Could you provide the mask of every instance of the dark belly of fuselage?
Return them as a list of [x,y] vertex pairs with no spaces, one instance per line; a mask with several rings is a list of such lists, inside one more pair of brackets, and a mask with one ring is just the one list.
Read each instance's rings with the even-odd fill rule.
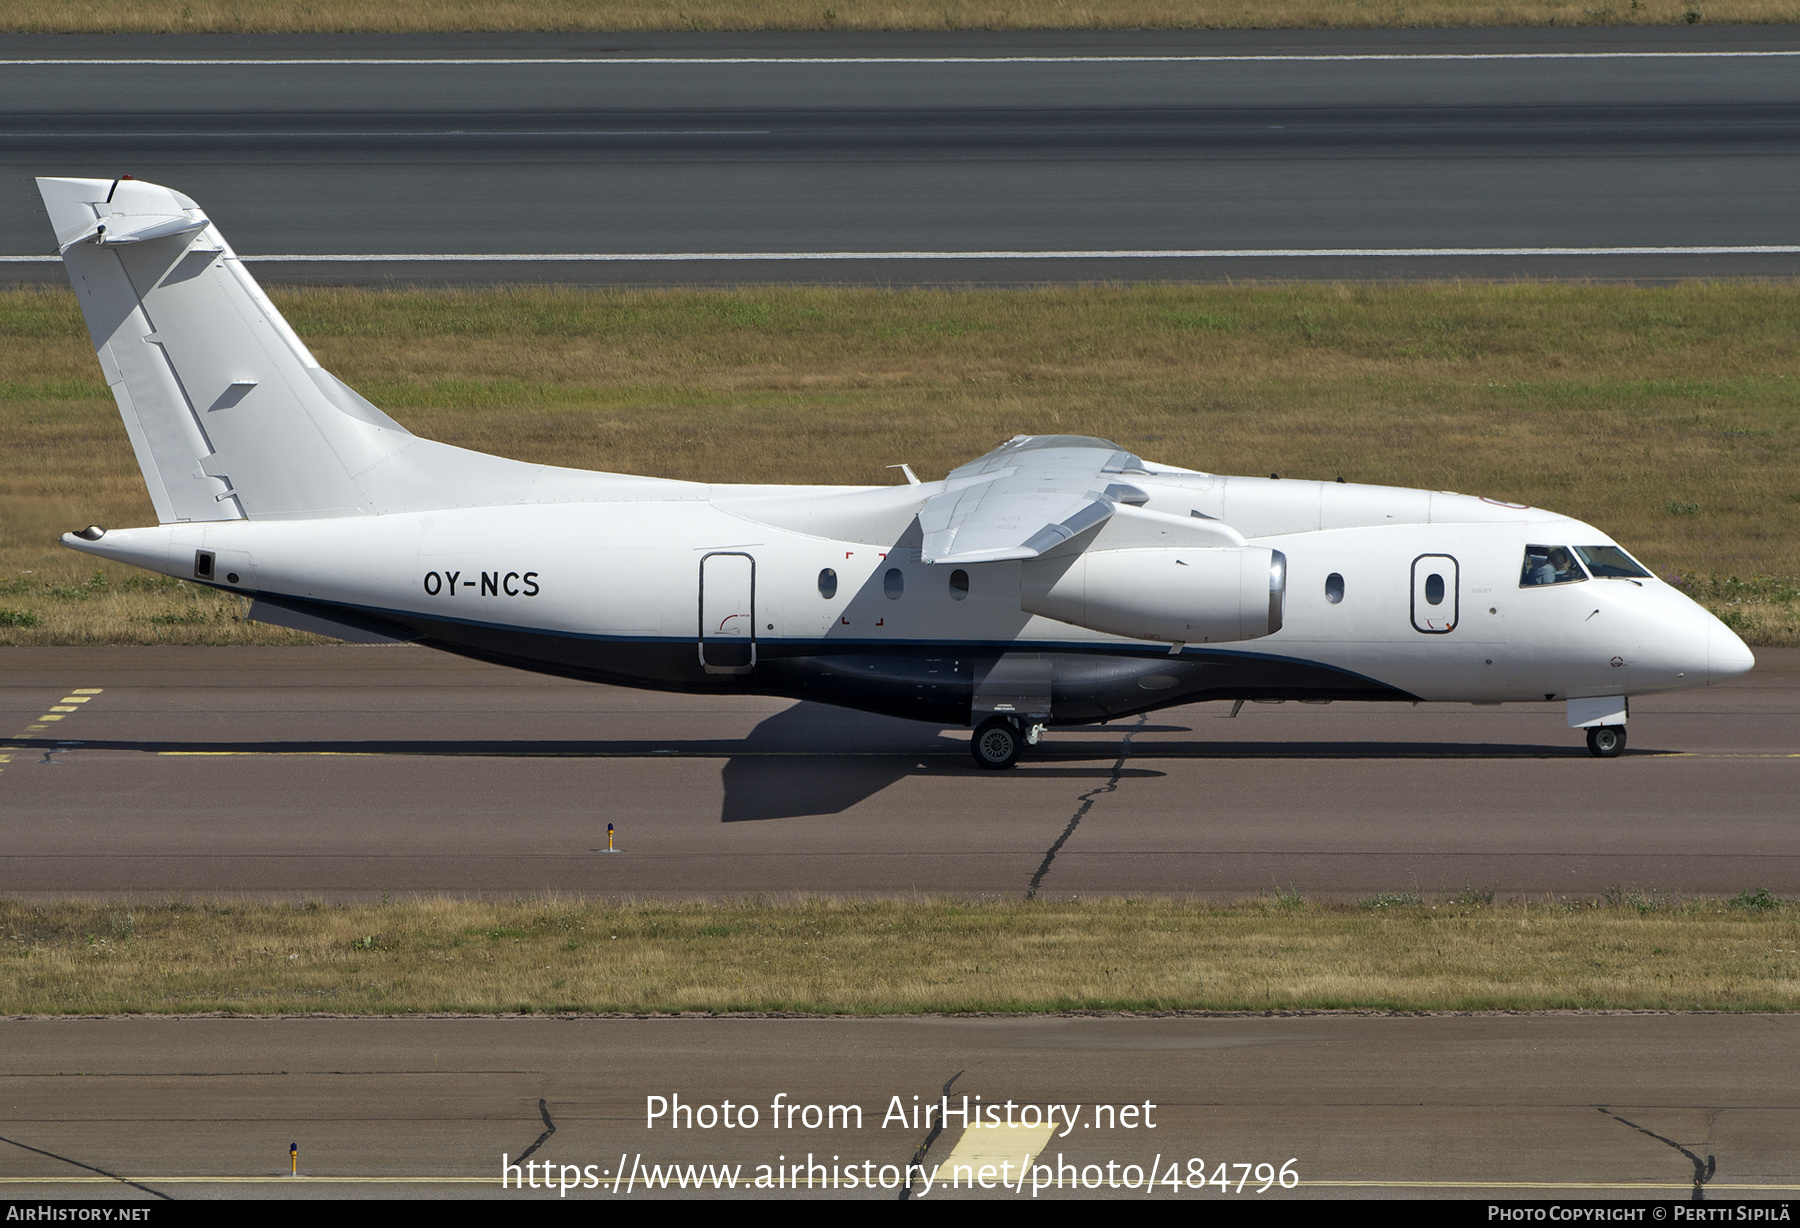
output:
[[1053,726],[1087,724],[1179,704],[1211,700],[1414,700],[1414,696],[1371,679],[1320,664],[1240,650],[1190,648],[1177,657],[1153,646],[905,643],[776,640],[707,649],[714,671],[706,669],[697,641],[554,634],[517,628],[382,615],[380,623],[422,645],[506,666],[591,682],[679,692],[760,694],[814,701],[949,726],[968,726],[995,712]]

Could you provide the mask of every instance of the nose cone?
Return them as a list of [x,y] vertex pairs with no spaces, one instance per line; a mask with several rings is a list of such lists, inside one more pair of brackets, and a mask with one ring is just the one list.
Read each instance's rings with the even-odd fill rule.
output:
[[[1617,642],[1631,642],[1635,651],[1614,656],[1602,676],[1618,677],[1626,693],[1634,694],[1723,683],[1752,669],[1756,660],[1740,638],[1717,617],[1672,586],[1656,583],[1641,586],[1607,582],[1591,586],[1596,602],[1606,602],[1584,625],[1595,628],[1594,646],[1603,657],[1618,651],[1605,645]],[[1610,618],[1625,633],[1615,637],[1606,623]],[[1630,672],[1612,675],[1612,668],[1630,664]],[[1591,678],[1580,685],[1592,687],[1606,684]]]
[[1755,657],[1739,636],[1715,618],[1708,634],[1708,685],[1716,684],[1747,673],[1755,664]]

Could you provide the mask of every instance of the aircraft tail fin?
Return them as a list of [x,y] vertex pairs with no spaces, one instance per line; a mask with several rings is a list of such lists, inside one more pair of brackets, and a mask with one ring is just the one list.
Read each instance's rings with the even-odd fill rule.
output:
[[476,482],[491,503],[523,498],[542,469],[418,439],[323,368],[279,313],[202,210],[184,194],[143,181],[41,178],[37,181],[107,382],[113,392],[161,522],[341,516],[457,505]]

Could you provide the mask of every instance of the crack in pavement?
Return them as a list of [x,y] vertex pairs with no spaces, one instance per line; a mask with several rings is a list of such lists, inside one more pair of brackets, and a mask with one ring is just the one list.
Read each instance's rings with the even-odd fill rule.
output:
[[533,1144],[517,1157],[517,1162],[523,1162],[540,1148],[556,1131],[556,1127],[547,1111],[546,1100],[540,1097],[538,1104],[540,1116],[546,1127]]
[[[172,1196],[124,1177],[116,1173],[8,1138],[0,1135],[0,1141],[33,1153],[48,1157],[115,1180],[164,1200],[174,1201]],[[46,1178],[46,1184],[55,1184],[55,1178]]]
[[[912,1195],[913,1187],[910,1174],[915,1166],[921,1165],[926,1153],[944,1130],[941,1114],[938,1121],[930,1130],[912,1156],[907,1169],[909,1175],[899,1194],[898,1201],[909,1201]],[[942,1086],[942,1094],[947,1097],[953,1084],[966,1071],[960,1070]]]
[[1042,862],[1030,881],[1025,899],[1036,899],[1040,887],[1058,853],[1073,834],[1099,796],[1116,791],[1125,767],[1132,754],[1131,742],[1134,733],[1146,724],[1149,713],[1140,714],[1137,725],[1126,731],[1119,755],[1105,783],[1079,796],[1079,804],[1062,833],[1046,852]]
[[1613,1113],[1602,1105],[1597,1110],[1621,1123],[1677,1150],[1694,1165],[1694,1185],[1691,1201],[1704,1202],[1703,1186],[1711,1180],[1716,1171],[1716,1157],[1709,1154],[1703,1164],[1698,1155],[1670,1139]]

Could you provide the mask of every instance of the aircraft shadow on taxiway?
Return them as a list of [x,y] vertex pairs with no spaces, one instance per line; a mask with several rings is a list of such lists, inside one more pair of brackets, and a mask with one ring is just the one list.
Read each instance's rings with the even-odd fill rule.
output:
[[[992,778],[969,762],[966,738],[926,724],[802,702],[763,720],[744,738],[557,740],[495,739],[350,739],[283,741],[86,740],[75,745],[40,739],[18,739],[15,745],[49,753],[104,750],[150,753],[335,754],[526,758],[606,758],[698,757],[726,759],[720,822],[759,821],[841,813],[909,776]],[[1149,764],[1168,759],[1258,760],[1435,758],[1447,760],[1589,758],[1586,746],[1506,742],[1306,741],[1179,739],[1136,740],[1139,734],[1205,733],[1190,726],[1124,720],[1103,728],[1096,726],[1058,732],[1022,759],[1012,775],[1100,781],[1164,775]],[[1128,761],[1119,763],[1124,734],[1135,735]],[[1656,748],[1631,748],[1626,755],[1657,754]]]

